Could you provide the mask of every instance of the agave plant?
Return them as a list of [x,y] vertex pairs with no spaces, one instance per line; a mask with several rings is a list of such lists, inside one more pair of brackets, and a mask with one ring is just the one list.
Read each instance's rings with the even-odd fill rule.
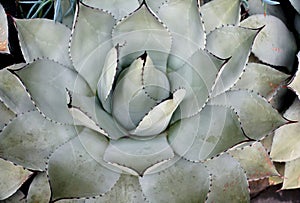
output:
[[[20,196],[20,191],[13,195],[29,176],[33,177],[26,198],[28,202],[192,202],[250,202],[248,181],[278,174],[260,140],[277,128],[288,123],[267,101],[274,91],[274,86],[279,85],[289,76],[263,64],[247,62],[251,51],[265,63],[291,68],[294,58],[292,53],[296,52],[295,40],[281,21],[274,17],[263,18],[259,15],[240,22],[240,0],[215,0],[200,7],[195,0],[145,1],[108,1],[85,0],[77,5],[73,26],[71,30],[60,23],[45,19],[15,20],[21,47],[26,63],[9,67],[0,72],[1,123],[0,144],[0,179],[0,199],[11,197],[15,202]],[[278,46],[281,51],[280,55],[269,46]],[[277,43],[279,35],[284,43]],[[267,48],[269,52],[263,51],[261,46]]]

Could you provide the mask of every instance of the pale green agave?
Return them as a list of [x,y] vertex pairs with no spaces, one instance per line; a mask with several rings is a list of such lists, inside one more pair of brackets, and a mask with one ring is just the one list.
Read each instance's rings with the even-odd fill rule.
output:
[[[0,130],[0,199],[14,202],[25,201],[19,188],[29,177],[33,176],[26,198],[27,202],[217,202],[250,202],[248,181],[278,174],[260,140],[279,127],[289,122],[280,115],[268,102],[277,86],[287,79],[287,75],[272,68],[267,64],[286,67],[288,71],[293,65],[296,47],[294,38],[281,21],[274,16],[253,15],[240,23],[240,0],[215,0],[200,7],[195,0],[144,1],[130,0],[84,0],[77,8],[72,29],[54,21],[43,19],[21,20],[15,19],[21,47],[26,63],[9,67],[0,71]],[[248,61],[251,50],[264,64]],[[5,14],[1,7],[2,27],[5,33]]]

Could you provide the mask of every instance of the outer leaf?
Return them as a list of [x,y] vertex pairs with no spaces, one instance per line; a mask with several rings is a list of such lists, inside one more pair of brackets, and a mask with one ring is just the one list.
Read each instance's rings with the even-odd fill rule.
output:
[[125,67],[132,63],[132,61],[142,54],[143,52],[147,51],[147,53],[153,61],[155,66],[159,69],[164,71],[166,67],[168,55],[170,53],[171,45],[171,38],[170,34],[163,24],[154,16],[145,4],[142,4],[139,9],[118,23],[114,28],[112,33],[114,45],[120,44],[125,46],[120,49],[120,62],[122,67]]
[[48,175],[44,172],[36,175],[36,176],[30,185],[27,197],[27,203],[35,203],[39,202],[41,203],[45,203],[49,202],[51,198],[51,194],[49,182],[47,176]]
[[210,32],[217,28],[222,26],[223,25],[229,25],[227,24],[235,25],[239,23],[240,21],[240,0],[215,0],[209,2],[205,4],[201,7],[201,11],[206,31]]
[[15,202],[22,203],[26,203],[26,199],[24,194],[19,190],[15,193],[15,194],[10,197],[9,198],[2,201],[0,202],[5,203],[17,203]]
[[232,89],[234,90],[243,89],[249,89],[254,91],[267,98],[270,98],[280,84],[290,76],[288,75],[283,73],[269,66],[257,63],[250,63],[246,65],[245,71],[242,75],[241,78],[235,85]]
[[[19,19],[15,19],[19,36],[22,52],[26,62],[31,62],[35,59],[40,58],[48,58],[57,61],[65,66],[72,67],[71,62],[69,58],[67,50],[68,50],[69,39],[71,34],[71,30],[65,26],[59,23],[46,19],[33,19],[29,20]],[[51,32],[48,31],[51,30]]]
[[68,140],[72,137],[76,135],[76,132],[72,126],[63,126],[50,122],[44,118],[36,111],[23,114],[19,116],[11,122],[10,122],[6,128],[4,128],[0,135],[0,156],[10,160],[15,163],[34,170],[44,170],[46,166],[45,162],[49,154],[58,146]]
[[0,169],[1,167],[0,174],[0,200],[3,200],[14,194],[25,181],[29,178],[32,173],[32,172],[22,168],[21,166],[17,166],[10,162],[0,159]]
[[299,171],[300,165],[300,160],[299,158],[292,161],[287,162],[285,165],[285,169],[284,176],[286,177],[284,180],[283,184],[282,189],[290,189],[299,188],[300,186],[300,169]]
[[208,169],[211,174],[211,183],[210,192],[208,196],[207,202],[250,202],[247,179],[245,174],[239,163],[230,156],[225,154],[207,162],[206,164]]
[[[300,124],[298,123],[294,123],[287,125],[283,126],[275,131],[275,135],[273,139],[273,142],[271,150],[271,156],[274,161],[283,162],[289,161],[300,158],[300,138],[299,140]],[[290,108],[285,112],[284,116],[289,119],[292,120],[300,120],[300,103],[298,99],[296,99]]]
[[0,5],[0,37],[0,53],[10,53],[8,43],[8,25],[6,13],[2,5]]
[[166,169],[157,173],[146,175],[140,178],[140,183],[144,194],[146,198],[149,202],[174,202],[178,203],[183,202],[204,202],[207,194],[209,190],[209,176],[206,169],[203,164],[197,163],[192,163],[181,159],[173,165]]
[[297,0],[290,0],[290,2],[299,14],[300,14],[300,2]]
[[112,47],[111,40],[111,30],[115,23],[115,19],[108,13],[104,11],[97,9],[90,8],[80,4],[76,14],[76,22],[74,26],[71,41],[70,53],[75,68],[87,81],[90,86],[95,93],[100,75],[104,64],[106,55]]
[[166,139],[166,134],[162,134],[154,138],[147,140],[140,140],[128,138],[124,138],[116,141],[111,141],[110,144],[105,152],[103,159],[110,163],[116,164],[127,167],[136,171],[139,175],[143,175],[146,169],[155,164],[164,160],[168,160],[174,156],[173,152]]
[[297,48],[295,39],[293,35],[287,28],[283,22],[277,18],[273,16],[256,15],[252,15],[241,23],[242,26],[253,28],[257,28],[266,25],[258,35],[253,46],[252,51],[260,60],[266,63],[277,66],[283,66],[287,67],[287,69],[291,71],[293,66],[294,60],[294,56],[296,53]]
[[48,60],[38,60],[29,64],[24,68],[15,72],[21,80],[26,87],[33,98],[37,107],[49,118],[62,123],[72,123],[72,118],[68,111],[67,104],[66,89],[85,95],[90,95],[91,93],[90,89],[87,84],[76,72],[65,67],[55,62]]
[[49,162],[48,171],[52,192],[52,196],[53,200],[70,197],[87,197],[96,196],[108,192],[118,180],[120,175],[108,169],[92,158],[81,144],[79,139],[75,138],[58,149],[51,155]]
[[232,106],[236,111],[240,118],[241,124],[243,128],[246,135],[251,138],[258,140],[277,128],[288,122],[274,109],[272,107],[265,99],[255,93],[244,90],[240,90],[238,91],[228,91],[223,94],[216,97],[211,100],[209,104],[218,105],[224,105],[228,107]]
[[121,0],[100,0],[102,1],[94,0],[82,0],[83,3],[96,8],[103,9],[108,11],[118,20],[120,20],[128,15],[138,8],[139,6],[140,5],[138,0],[129,0],[125,1]]
[[243,144],[239,145],[232,149],[227,152],[234,157],[241,165],[242,167],[246,172],[247,178],[250,180],[260,179],[263,177],[277,176],[279,175],[269,157],[268,153],[260,142],[249,142],[251,143]]
[[217,106],[213,106],[207,105],[199,114],[191,118],[183,119],[171,126],[168,132],[169,137],[169,141],[174,151],[179,155],[189,160],[196,161],[201,161],[205,159],[216,155],[231,147],[240,142],[245,140],[246,138],[243,134],[236,114],[232,110],[225,107]]
[[[245,65],[248,60],[249,55],[252,44],[259,30],[253,30],[240,27],[227,26],[215,30],[208,35],[207,40],[207,49],[211,52],[222,58],[227,58],[231,57],[228,63],[224,67],[221,72],[216,82],[212,95],[217,95],[225,91],[231,87],[238,79],[242,73]],[[235,44],[235,46],[231,45]]]
[[297,55],[298,59],[298,69],[296,73],[296,75],[293,80],[289,86],[290,87],[295,91],[299,99],[300,99],[300,53],[299,51]]
[[[172,43],[171,54],[168,61],[168,67],[175,69],[181,67],[186,61],[196,50],[200,49],[204,49],[205,45],[205,34],[204,29],[201,18],[199,14],[199,9],[197,4],[197,0],[187,0],[183,1],[177,0],[164,1],[164,2],[160,4],[159,8],[156,13],[160,19],[164,22],[170,31],[172,35]],[[180,20],[174,20],[174,16],[178,15],[180,12]],[[150,5],[155,4],[151,1],[147,1]]]
[[6,69],[2,69],[4,70],[0,70],[0,100],[1,100],[15,113],[21,113],[35,109],[35,108],[30,98],[26,92],[24,87],[18,78],[9,71]]

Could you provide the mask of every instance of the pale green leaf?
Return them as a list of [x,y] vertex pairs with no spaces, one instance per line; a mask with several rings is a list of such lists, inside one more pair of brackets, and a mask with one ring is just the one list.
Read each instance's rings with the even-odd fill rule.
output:
[[180,103],[183,99],[186,91],[184,89],[180,89],[173,93],[173,95],[172,99],[169,99],[159,104],[152,109],[142,120],[139,124],[134,130],[130,131],[131,134],[139,136],[147,136],[156,135],[164,131],[168,126],[172,116],[175,110],[176,110]]
[[196,161],[200,161],[216,155],[242,141],[246,140],[241,128],[236,114],[231,109],[220,106],[213,106],[207,105],[201,112],[193,117],[184,119],[172,125],[168,131],[170,145],[171,145],[173,150],[179,155],[189,160]]
[[165,203],[172,202],[176,203],[187,202],[205,202],[206,197],[209,190],[209,174],[207,170],[202,163],[192,163],[181,159],[166,169],[159,172],[147,175],[140,177],[140,182],[142,190],[145,195],[146,199],[150,202],[161,202]]
[[[300,158],[300,133],[299,135],[300,129],[300,124],[298,123],[293,123],[283,126],[275,131],[275,136],[274,134],[273,142],[270,155],[274,161],[282,162],[291,161]],[[284,115],[287,119],[295,121],[299,121],[300,119],[300,103],[298,99],[296,99],[290,108],[286,111]]]
[[208,198],[206,202],[210,203],[217,202],[250,202],[249,190],[248,187],[247,178],[240,164],[229,155],[225,154],[220,156],[206,162],[205,164],[208,170],[211,175],[211,182],[210,193],[208,194]]
[[[20,41],[21,49],[26,62],[31,62],[35,59],[40,58],[48,58],[56,61],[70,68],[72,67],[68,52],[69,39],[71,35],[71,30],[64,25],[49,19],[15,19],[16,24]],[[51,32],[48,31],[51,30]]]
[[290,2],[299,14],[300,14],[300,2],[297,0],[289,0]]
[[234,85],[242,73],[245,66],[247,62],[253,42],[259,30],[248,29],[240,27],[232,26],[226,26],[215,30],[208,35],[207,40],[207,49],[214,54],[222,58],[227,58],[231,57],[229,61],[220,72],[215,85],[214,89],[212,93],[214,96],[219,94],[227,90]]
[[107,54],[112,47],[111,36],[111,32],[113,27],[115,23],[115,19],[108,13],[104,11],[97,9],[92,8],[79,4],[78,10],[76,14],[76,22],[74,26],[71,41],[70,53],[75,69],[85,78],[92,89],[95,93],[97,89],[98,80],[99,80],[105,60]]
[[26,198],[24,194],[23,194],[19,189],[16,193],[7,199],[1,201],[1,203],[17,203],[15,202],[20,203],[26,203]]
[[[79,138],[74,138],[74,139],[65,144],[55,151],[51,156],[49,160],[48,171],[50,183],[52,194],[52,199],[55,200],[62,198],[79,197],[90,197],[100,195],[110,191],[114,184],[115,184],[121,175],[105,167],[91,156],[82,145]],[[102,140],[102,142],[108,142],[103,140]],[[99,144],[100,147],[103,144]],[[103,154],[99,154],[100,156]]]
[[144,3],[140,8],[118,23],[114,28],[112,32],[112,38],[114,45],[121,44],[119,45],[124,45],[120,50],[120,62],[122,67],[125,67],[129,65],[139,56],[147,50],[147,53],[153,61],[155,66],[159,69],[164,71],[166,68],[168,56],[170,52],[171,46],[171,38],[170,34],[166,28],[155,16],[148,8]]
[[299,171],[300,165],[300,160],[299,158],[292,161],[290,161],[285,164],[285,168],[284,175],[285,176],[283,184],[282,189],[295,189],[300,187],[300,169]]
[[259,142],[250,142],[243,144],[239,145],[232,149],[227,152],[232,156],[240,163],[242,167],[245,171],[248,179],[250,180],[254,180],[259,179],[263,177],[277,176],[279,175],[274,166],[268,154],[263,145]]
[[38,113],[40,112],[33,111],[35,112],[30,112],[20,115],[8,124],[3,130],[0,134],[0,156],[10,160],[17,164],[21,165],[27,168],[40,171],[45,170],[46,165],[45,162],[49,154],[58,146],[73,137],[77,134],[75,130],[72,126],[65,126],[53,123],[47,120]]
[[297,55],[298,59],[298,67],[297,71],[293,80],[289,86],[290,87],[294,90],[300,100],[300,53],[299,51]]
[[217,28],[221,27],[223,25],[235,25],[239,24],[240,18],[240,0],[215,0],[207,3],[203,5],[200,9],[203,18],[205,29],[208,33],[212,31]]
[[8,108],[7,105],[5,105],[0,99],[0,110],[1,114],[0,121],[0,129],[3,129],[4,126],[9,123],[11,119],[13,119],[16,115],[13,111]]
[[20,166],[17,166],[12,163],[8,161],[6,161],[0,158],[0,200],[3,200],[9,197],[15,193],[19,188],[32,174],[33,173],[29,171]]
[[228,91],[210,100],[210,104],[217,105],[223,105],[235,109],[240,119],[242,128],[247,136],[253,139],[259,140],[272,131],[283,125],[288,122],[274,109],[272,107],[264,98],[260,96],[256,93],[245,90],[234,90],[232,91]]
[[[155,14],[159,17],[159,18],[167,27],[170,31],[172,36],[172,43],[171,52],[168,61],[168,67],[175,69],[181,67],[186,61],[196,50],[200,49],[204,49],[205,45],[205,33],[198,7],[197,0],[187,0],[183,1],[179,0],[168,0],[170,1],[165,1],[160,4]],[[155,1],[148,1],[151,7],[152,4],[156,11],[157,6]],[[180,20],[175,20],[174,17],[178,15],[180,13]]]
[[100,0],[102,1],[96,0],[82,0],[83,3],[90,6],[101,9],[109,11],[117,20],[120,20],[125,17],[131,13],[139,7],[139,1],[137,0],[129,0],[123,1],[125,0]]
[[114,164],[127,167],[137,172],[139,175],[143,175],[146,169],[150,167],[159,162],[170,159],[174,156],[173,151],[169,145],[166,138],[166,134],[162,134],[153,138],[144,140],[140,140],[132,138],[123,138],[116,141],[111,141],[108,147],[105,152],[103,159],[108,162]]
[[34,178],[31,184],[30,185],[27,196],[27,203],[38,203],[36,202],[43,203],[48,203],[50,200],[51,196],[51,192],[49,183],[46,172],[42,172],[44,173],[38,173]]
[[293,35],[287,28],[283,22],[279,19],[273,16],[267,15],[269,16],[259,15],[253,15],[241,22],[241,26],[252,28],[259,28],[265,26],[260,32],[257,37],[253,46],[252,51],[260,60],[266,63],[277,66],[285,66],[291,72],[294,62],[294,60],[297,49],[296,43],[295,39]]
[[0,4],[0,36],[0,53],[10,53],[9,49],[8,34],[8,25],[6,13],[2,5]]
[[67,96],[66,89],[85,95],[92,95],[90,88],[80,75],[79,75],[74,71],[67,68],[55,62],[45,59],[37,60],[29,64],[22,69],[15,71],[15,72],[22,82],[26,87],[29,93],[32,97],[36,105],[39,109],[44,114],[51,119],[58,122],[63,123],[72,123],[72,117],[69,113],[67,106]]

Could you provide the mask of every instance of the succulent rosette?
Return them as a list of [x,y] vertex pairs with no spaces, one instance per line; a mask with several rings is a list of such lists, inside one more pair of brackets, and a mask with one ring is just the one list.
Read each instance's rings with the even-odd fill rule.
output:
[[[22,20],[15,19],[22,51],[26,62],[2,70],[0,75],[1,121],[0,147],[1,167],[11,168],[7,182],[14,185],[7,189],[0,183],[0,197],[4,199],[12,195],[29,176],[35,175],[28,192],[27,201],[94,202],[250,202],[248,180],[278,175],[264,147],[259,141],[280,126],[289,123],[267,101],[274,91],[273,85],[280,84],[289,76],[266,65],[247,61],[251,52],[275,65],[290,67],[293,59],[289,54],[295,52],[295,44],[288,31],[268,32],[277,28],[277,19],[266,19],[275,22],[276,26],[265,29],[256,22],[262,15],[240,23],[240,0],[213,1],[200,7],[195,0],[145,1],[132,0],[124,1],[119,0],[109,1],[85,0],[77,5],[72,29],[54,21],[43,19]],[[274,53],[265,55],[255,41],[261,38],[260,34],[271,36],[281,36],[286,42],[280,47],[289,58],[274,59]],[[13,181],[8,179],[18,173],[20,178]],[[269,43],[276,42],[276,38],[270,37]],[[226,13],[221,13],[222,9],[228,9]]]

